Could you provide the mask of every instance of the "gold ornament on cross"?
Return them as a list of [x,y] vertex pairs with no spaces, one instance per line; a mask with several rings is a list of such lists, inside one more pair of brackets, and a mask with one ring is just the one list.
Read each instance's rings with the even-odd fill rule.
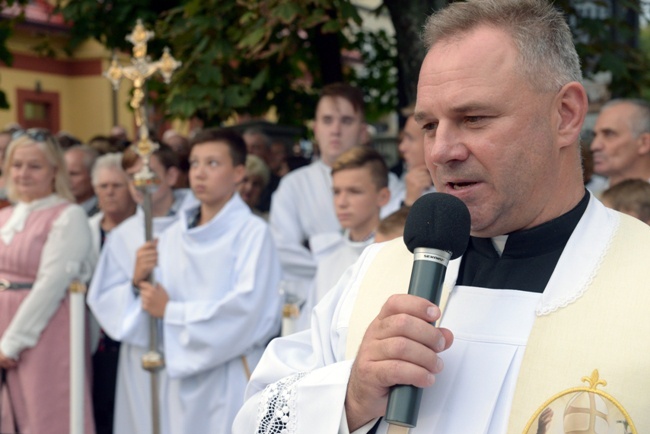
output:
[[129,66],[121,66],[114,55],[108,69],[104,74],[112,84],[114,89],[118,90],[122,77],[133,82],[133,95],[130,102],[130,106],[134,110],[136,127],[139,133],[139,139],[134,148],[143,161],[143,169],[135,175],[136,186],[145,188],[155,183],[157,179],[149,167],[150,156],[159,146],[150,139],[146,118],[146,109],[143,103],[145,95],[143,87],[147,79],[157,72],[161,74],[166,84],[170,82],[172,73],[183,64],[172,57],[167,46],[164,50],[164,53],[158,61],[152,62],[147,58],[147,42],[154,37],[154,31],[147,31],[139,18],[131,34],[126,36],[126,40],[133,44],[133,57]]

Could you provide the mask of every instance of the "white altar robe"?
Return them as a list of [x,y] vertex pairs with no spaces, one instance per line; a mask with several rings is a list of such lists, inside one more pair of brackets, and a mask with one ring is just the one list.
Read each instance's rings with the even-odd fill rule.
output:
[[[144,212],[139,207],[135,215],[131,216],[108,234],[87,295],[87,303],[105,333],[113,339],[121,342],[118,365],[115,404],[114,427],[115,433],[145,433],[152,432],[152,423],[150,393],[151,374],[142,368],[142,356],[148,351],[149,341],[149,315],[141,309],[141,301],[131,284],[135,263],[136,251],[145,243]],[[161,434],[179,433],[178,429],[171,429],[169,414],[180,411],[177,382],[169,381],[165,368],[158,372],[158,384],[160,400],[159,406],[161,415]],[[158,237],[173,223],[178,219],[179,211],[174,215],[154,218],[152,229],[154,238]],[[181,210],[198,202],[189,190],[176,190],[174,208]]]
[[166,307],[163,323],[164,345],[168,375],[179,381],[181,404],[180,434],[229,433],[232,422],[244,399],[245,388],[248,380],[243,357],[251,370],[255,367],[269,340],[280,332],[281,302],[279,291],[280,265],[267,224],[260,218],[254,215],[236,192],[220,212],[206,224],[188,229],[188,222],[195,216],[196,209],[185,210],[175,224],[159,238],[159,266],[155,271],[156,279],[166,290],[170,299]]
[[[520,365],[532,325],[537,316],[549,314],[568,303],[578,302],[595,269],[599,266],[617,227],[620,215],[606,208],[592,196],[588,207],[569,240],[543,294],[534,294],[516,291],[498,291],[482,288],[454,287],[445,310],[441,325],[450,328],[455,334],[455,341],[450,349],[441,354],[446,368],[437,376],[435,385],[424,391],[418,424],[410,434],[453,433],[467,433],[504,434],[506,430]],[[348,432],[344,412],[344,404],[352,360],[346,360],[346,343],[350,319],[363,277],[377,254],[387,243],[368,247],[354,267],[314,309],[311,330],[275,340],[269,346],[252,378],[247,390],[247,400],[234,423],[233,434],[257,433],[258,418],[270,397],[282,389],[287,411],[287,433],[334,434]],[[461,259],[450,262],[445,278],[445,285],[455,285]],[[365,433],[374,425],[372,421],[354,433]],[[386,433],[387,423],[382,421],[377,433]]]
[[374,243],[374,236],[364,241],[351,241],[349,235],[349,231],[345,231],[338,246],[331,252],[318,261],[318,267],[315,280],[315,290],[312,294],[314,297],[312,305],[315,306],[325,295],[330,289],[334,287],[347,268],[353,265],[361,255],[365,248]]
[[[331,168],[318,159],[309,165],[295,170],[284,176],[272,197],[269,219],[272,234],[280,256],[284,280],[301,283],[297,285],[300,292],[298,296],[301,301],[305,301],[310,286],[315,276],[317,265],[312,253],[305,243],[311,243],[311,238],[316,235],[329,232],[336,232],[341,230],[334,208],[331,172]],[[385,217],[400,208],[400,200],[398,192],[404,187],[395,174],[389,173],[389,188],[391,192],[391,201],[381,209],[381,217]]]
[[312,309],[337,282],[348,268],[353,265],[360,256],[365,248],[374,242],[374,237],[364,241],[356,242],[350,240],[347,229],[342,235],[340,232],[321,234],[314,237],[313,253],[318,265],[316,275],[306,301],[301,310],[300,315],[295,321],[295,331],[301,331],[309,328]]

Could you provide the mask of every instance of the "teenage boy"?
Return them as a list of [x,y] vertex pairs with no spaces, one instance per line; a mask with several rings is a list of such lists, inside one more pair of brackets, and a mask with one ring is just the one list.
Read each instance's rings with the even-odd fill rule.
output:
[[333,202],[337,218],[344,232],[337,246],[319,260],[315,279],[314,306],[334,286],[346,269],[356,261],[366,247],[374,242],[375,233],[380,221],[380,210],[390,200],[390,192],[388,188],[388,169],[381,155],[375,150],[365,147],[358,147],[345,152],[332,165]]
[[246,146],[241,136],[230,130],[211,129],[199,133],[191,142],[189,180],[192,191],[200,203],[183,211],[178,221],[162,234],[157,245],[155,285],[143,280],[134,282],[140,290],[143,310],[162,321],[164,351],[168,376],[179,381],[181,408],[179,419],[169,421],[179,434],[228,433],[237,411],[243,403],[245,388],[251,371],[257,363],[268,341],[278,333],[280,322],[280,300],[278,288],[280,279],[280,265],[266,222],[253,214],[237,193],[237,186],[245,176]]
[[[150,373],[142,368],[142,357],[149,349],[149,323],[147,315],[140,308],[141,301],[133,286],[134,281],[143,279],[148,275],[147,264],[152,262],[152,254],[145,252],[136,253],[145,240],[144,211],[139,207],[137,213],[112,230],[105,243],[88,292],[87,302],[102,329],[102,337],[97,351],[119,351],[115,397],[114,432],[127,433],[141,433],[152,432],[150,381]],[[150,166],[160,182],[152,195],[153,236],[158,237],[178,218],[179,210],[196,202],[189,190],[172,190],[179,173],[179,162],[174,150],[164,145],[151,155]],[[161,434],[170,434],[168,420],[169,414],[177,410],[180,404],[167,402],[166,397],[175,395],[168,392],[168,388],[176,387],[163,370],[158,373],[161,426]],[[122,165],[130,179],[129,187],[136,203],[142,203],[143,196],[133,185],[133,177],[142,167],[144,161],[130,148],[125,151],[122,160]]]
[[[304,301],[311,286],[316,272],[316,262],[311,249],[311,238],[318,234],[338,231],[340,227],[332,201],[331,167],[336,159],[347,150],[365,144],[368,140],[367,127],[365,122],[363,94],[359,89],[347,84],[335,83],[323,88],[317,105],[313,128],[315,139],[320,151],[320,158],[307,166],[295,170],[284,176],[272,198],[269,220],[272,232],[281,260],[284,280],[292,282],[298,293],[293,295]],[[387,206],[383,213],[387,214],[399,208],[399,202]],[[402,187],[395,176],[391,181],[391,190]]]

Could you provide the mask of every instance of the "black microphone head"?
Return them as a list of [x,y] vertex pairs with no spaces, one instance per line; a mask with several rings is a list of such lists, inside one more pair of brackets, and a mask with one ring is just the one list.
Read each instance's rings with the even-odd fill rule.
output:
[[436,192],[423,195],[412,206],[407,217],[404,230],[404,241],[408,249],[412,252],[418,247],[431,248],[451,252],[451,259],[455,259],[463,255],[469,242],[471,219],[467,206],[459,199],[449,194]]

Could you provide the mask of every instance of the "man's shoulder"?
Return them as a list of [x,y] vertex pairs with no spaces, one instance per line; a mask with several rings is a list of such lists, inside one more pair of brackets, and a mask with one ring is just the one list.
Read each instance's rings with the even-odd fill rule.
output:
[[628,248],[635,250],[639,250],[650,253],[650,225],[647,224],[638,219],[623,213],[618,213],[620,218],[619,231],[617,232],[617,236],[627,238],[635,241],[630,243],[629,244]]

